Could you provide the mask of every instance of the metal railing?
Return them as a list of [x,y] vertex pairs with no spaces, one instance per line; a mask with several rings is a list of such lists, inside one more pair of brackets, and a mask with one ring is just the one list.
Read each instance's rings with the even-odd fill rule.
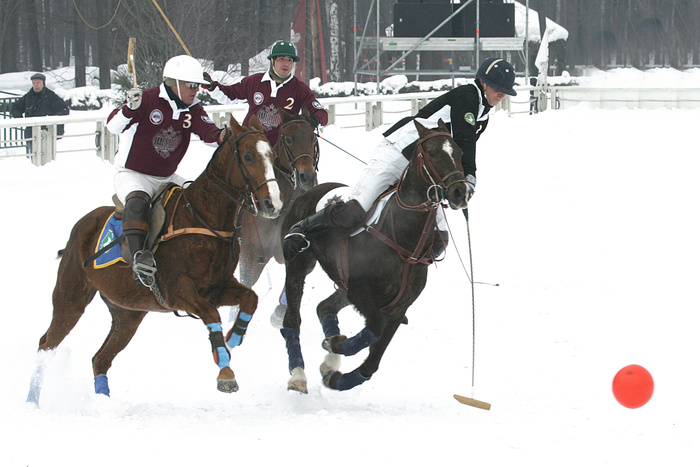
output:
[[[0,133],[5,134],[6,129],[16,129],[16,136],[0,141],[0,158],[23,156],[29,156],[35,165],[42,165],[54,159],[56,155],[63,152],[94,151],[99,158],[113,162],[118,145],[118,136],[110,133],[106,128],[107,110],[76,112],[69,116],[10,119],[0,119]],[[575,86],[549,86],[543,87],[523,86],[516,88],[518,95],[512,98],[508,97],[499,104],[497,111],[505,111],[509,115],[530,114],[550,109],[563,109],[582,103],[599,108],[609,109],[630,108],[638,109],[675,108],[689,109],[700,108],[700,88],[638,89],[583,88]],[[359,96],[319,99],[329,113],[329,123],[342,128],[363,128],[370,131],[380,126],[392,124],[406,116],[414,115],[424,105],[445,91],[421,93]],[[246,114],[248,106],[244,104],[204,106],[216,125],[222,126],[232,114],[240,123]],[[27,140],[22,135],[21,129],[25,127],[33,127],[32,147],[34,151],[30,153],[20,152]],[[59,123],[66,125],[66,134],[57,138],[56,127]],[[3,144],[14,145],[14,153],[3,149]],[[57,140],[67,140],[57,146]]]

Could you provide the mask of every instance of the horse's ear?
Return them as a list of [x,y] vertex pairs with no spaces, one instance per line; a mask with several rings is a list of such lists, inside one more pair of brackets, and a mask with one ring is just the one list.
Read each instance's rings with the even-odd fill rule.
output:
[[438,125],[439,129],[445,132],[449,133],[449,129],[441,117],[438,121]]
[[427,135],[430,131],[429,129],[428,129],[415,119],[414,118],[414,123],[419,134],[419,137],[422,138]]
[[262,124],[257,116],[258,115],[253,114],[250,119],[250,127],[261,132],[265,132],[264,131]]
[[241,131],[241,127],[240,125],[234,117],[232,113],[230,116],[230,126],[232,130],[237,133]]
[[281,108],[277,107],[278,114],[280,115],[282,123],[286,123],[294,119],[294,117]]
[[311,114],[310,113],[309,109],[305,106],[302,109],[302,115],[304,118],[307,122]]

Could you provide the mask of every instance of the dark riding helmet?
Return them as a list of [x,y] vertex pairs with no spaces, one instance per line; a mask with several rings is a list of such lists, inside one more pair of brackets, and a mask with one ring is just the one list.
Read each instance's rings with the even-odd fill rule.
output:
[[272,48],[271,52],[267,58],[272,59],[279,56],[288,56],[293,58],[294,62],[298,62],[301,60],[299,56],[297,56],[295,47],[292,43],[288,41],[280,40],[275,43]]
[[477,72],[477,78],[482,82],[499,92],[501,92],[515,97],[516,92],[513,88],[515,80],[515,73],[511,64],[503,59],[492,57],[483,61]]

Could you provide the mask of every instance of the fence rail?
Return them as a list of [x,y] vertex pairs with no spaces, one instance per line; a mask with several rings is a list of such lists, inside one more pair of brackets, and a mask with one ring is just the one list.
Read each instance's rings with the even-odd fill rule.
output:
[[[0,134],[4,135],[0,143],[0,158],[29,156],[35,165],[42,165],[52,160],[61,152],[94,151],[98,157],[113,162],[118,145],[118,136],[110,133],[106,128],[107,110],[77,112],[68,116],[23,118],[19,119],[0,119]],[[571,86],[545,87],[516,87],[519,96],[503,99],[497,110],[504,110],[510,115],[529,114],[550,109],[564,109],[581,104],[604,109],[651,109],[666,108],[695,109],[700,107],[700,88],[671,88],[663,89],[641,88],[584,88]],[[414,115],[420,108],[444,91],[389,95],[374,95],[319,99],[329,112],[329,123],[342,128],[364,128],[369,131],[382,125],[391,124],[406,116]],[[232,115],[240,122],[247,112],[247,104],[204,106],[213,121],[220,126]],[[25,127],[33,127],[32,147],[34,151],[26,154],[23,147],[28,140],[24,138],[21,129]],[[66,125],[66,134],[56,137],[56,126],[60,124]],[[81,133],[71,132],[72,124],[79,124]],[[65,140],[58,148],[56,142],[60,139],[76,142],[68,145]],[[9,129],[15,133],[6,133]],[[94,138],[77,138],[90,136]]]

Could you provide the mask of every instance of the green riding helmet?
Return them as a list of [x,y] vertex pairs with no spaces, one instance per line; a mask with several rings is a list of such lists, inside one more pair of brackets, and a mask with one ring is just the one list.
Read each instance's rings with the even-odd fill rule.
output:
[[279,56],[288,56],[293,58],[294,62],[298,62],[301,60],[299,56],[297,56],[295,47],[292,43],[288,41],[280,40],[275,43],[272,48],[271,52],[267,58],[272,59]]

